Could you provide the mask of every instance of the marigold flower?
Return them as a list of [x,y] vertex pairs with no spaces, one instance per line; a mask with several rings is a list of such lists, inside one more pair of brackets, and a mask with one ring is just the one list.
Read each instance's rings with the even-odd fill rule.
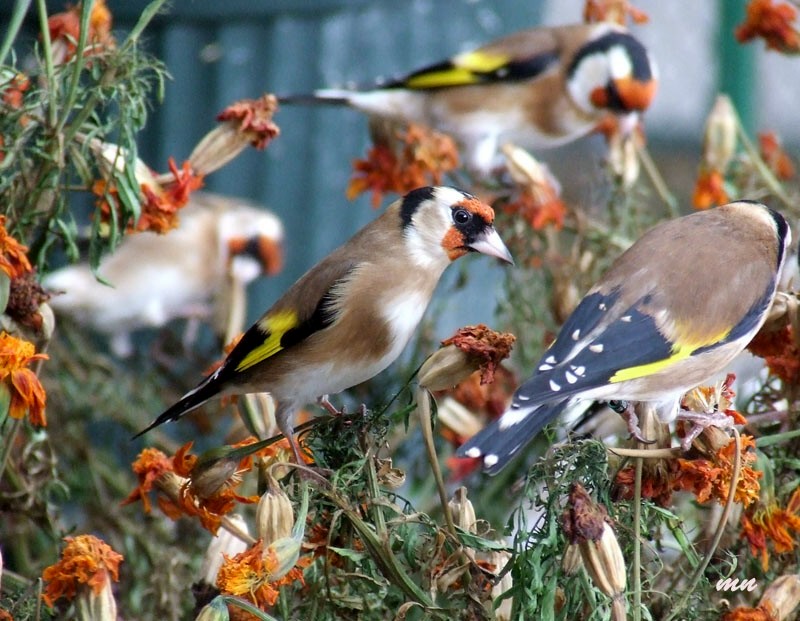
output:
[[279,594],[279,587],[296,581],[305,585],[302,568],[310,563],[310,558],[303,558],[287,571],[281,571],[282,560],[272,545],[266,548],[260,539],[256,544],[244,552],[231,557],[226,557],[218,572],[217,585],[222,592],[241,597],[264,609],[274,606]]
[[50,299],[50,295],[37,280],[35,273],[32,271],[11,280],[8,300],[5,313],[19,324],[33,329],[38,333],[43,328],[43,318],[40,312],[40,306]]
[[178,210],[187,204],[191,192],[202,187],[204,183],[202,174],[196,174],[188,161],[184,162],[182,169],[178,168],[173,158],[169,158],[168,165],[174,179],[162,186],[153,186],[143,183],[140,187],[145,199],[142,205],[141,215],[136,225],[136,230],[141,231],[149,230],[158,233],[165,233],[177,227],[179,222],[178,215]]
[[559,183],[546,166],[537,160],[525,150],[512,144],[506,144],[501,148],[505,155],[511,177],[519,187],[519,192],[514,200],[505,205],[504,212],[511,214],[518,214],[528,221],[533,229],[540,230],[551,223],[558,229],[562,228],[567,209],[560,197],[561,188]]
[[206,175],[222,167],[249,146],[260,150],[266,148],[270,141],[279,136],[280,130],[272,118],[278,107],[277,98],[271,94],[265,94],[257,99],[245,99],[235,102],[223,110],[217,117],[221,124],[206,134],[194,148],[189,159],[192,169],[201,175]]
[[0,269],[4,272],[12,279],[23,276],[33,270],[32,266],[27,257],[27,252],[28,248],[20,243],[13,237],[8,232],[6,228],[6,215],[0,215]]
[[[56,65],[62,64],[70,60],[75,55],[80,34],[80,26],[81,4],[77,4],[60,13],[55,14],[48,18],[48,27],[53,49],[53,58]],[[102,52],[115,46],[115,41],[111,34],[112,15],[104,0],[94,0],[89,21],[89,31],[84,55],[88,57]]]
[[159,479],[166,473],[174,472],[173,460],[161,451],[154,448],[146,448],[139,455],[132,465],[132,469],[139,482],[134,491],[120,504],[125,505],[141,500],[146,513],[150,512],[151,508],[149,495]]
[[706,209],[716,205],[720,205],[729,202],[729,197],[724,187],[724,178],[722,172],[715,170],[701,170],[696,183],[692,201],[693,205],[696,209]]
[[643,24],[648,22],[649,18],[647,14],[633,6],[628,0],[586,0],[584,7],[583,16],[584,22],[588,23],[603,22],[614,22],[625,27],[628,16],[635,24]]
[[30,80],[24,73],[16,73],[11,75],[7,81],[5,78],[8,74],[3,73],[3,82],[0,86],[0,98],[5,106],[15,109],[19,109],[23,106],[24,94],[30,87]]
[[758,37],[764,38],[767,48],[785,53],[800,53],[800,34],[793,24],[797,16],[797,11],[792,5],[787,3],[773,4],[773,0],[751,0],[747,7],[745,22],[736,29],[735,36],[739,42],[746,42]]
[[752,555],[760,558],[762,567],[766,572],[769,565],[769,551],[770,547],[777,554],[792,552],[796,547],[800,530],[800,486],[794,490],[784,509],[774,501],[765,506],[761,505],[749,511],[742,516],[742,537],[747,541]]
[[442,346],[454,345],[468,355],[480,360],[481,384],[491,383],[494,378],[494,374],[501,361],[509,356],[511,349],[516,338],[513,334],[494,331],[483,324],[478,324],[474,326],[466,326],[458,329],[453,336],[442,341]]
[[766,163],[779,179],[784,180],[789,180],[795,175],[795,168],[791,159],[783,148],[781,140],[775,132],[770,131],[758,134],[760,153]]
[[748,350],[755,355],[764,359],[771,373],[787,384],[797,384],[800,380],[800,349],[796,342],[791,325],[787,325],[779,329],[771,331],[760,330],[748,346]]
[[67,545],[62,552],[60,561],[44,569],[42,576],[47,585],[42,596],[48,606],[53,607],[55,602],[62,597],[72,601],[84,586],[89,588],[93,593],[98,594],[109,584],[109,579],[119,581],[118,568],[124,557],[115,551],[107,544],[93,535],[81,535],[76,537],[66,537],[64,540]]
[[368,190],[372,192],[371,203],[374,208],[380,206],[383,196],[390,192],[402,194],[420,186],[440,184],[444,174],[458,167],[458,154],[455,142],[449,136],[413,123],[402,126],[395,123],[371,124],[374,145],[369,151],[366,159],[353,161],[354,173],[346,189],[346,196],[350,201]]
[[[679,470],[673,484],[673,489],[692,492],[700,504],[715,498],[721,504],[726,503],[730,490],[736,446],[736,439],[732,438],[728,444],[719,450],[712,459],[677,459]],[[751,465],[756,459],[755,452],[750,450],[755,448],[755,441],[751,436],[741,435],[741,469],[734,497],[735,501],[747,507],[757,500],[760,488],[759,479],[763,476],[762,472],[753,469]]]
[[27,413],[31,424],[38,426],[46,426],[45,408],[46,402],[46,393],[36,374],[27,367],[34,361],[47,359],[48,355],[41,353],[35,353],[35,347],[32,343],[17,338],[3,331],[0,335],[0,385],[10,396],[9,415],[13,418],[21,418]]

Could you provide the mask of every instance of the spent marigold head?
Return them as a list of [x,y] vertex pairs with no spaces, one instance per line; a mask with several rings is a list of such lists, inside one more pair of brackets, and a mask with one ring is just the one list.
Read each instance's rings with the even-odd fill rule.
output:
[[774,131],[763,132],[758,134],[760,153],[765,162],[780,180],[788,180],[794,177],[795,171],[794,163],[784,149],[780,138]]
[[9,234],[6,228],[6,215],[0,215],[0,269],[8,275],[11,279],[20,277],[32,271],[32,266],[27,257],[27,247],[22,244]]
[[53,607],[55,602],[61,598],[72,600],[84,588],[98,594],[108,585],[110,580],[119,581],[118,568],[123,559],[122,555],[116,552],[107,544],[93,535],[82,535],[75,537],[65,537],[66,544],[59,561],[44,570],[42,577],[46,584],[43,597],[48,606]]
[[519,214],[536,230],[540,230],[552,223],[559,230],[562,226],[567,209],[560,197],[561,189],[559,182],[546,166],[537,160],[525,150],[512,144],[506,144],[502,147],[510,175],[518,187],[515,198],[504,206],[504,212],[512,214]]
[[707,209],[714,206],[725,204],[730,200],[724,186],[725,182],[722,172],[710,169],[704,169],[699,173],[692,198],[693,206],[697,209]]
[[[53,50],[53,60],[56,65],[63,64],[73,58],[77,50],[77,45],[80,35],[80,20],[82,8],[82,3],[69,7],[66,11],[54,14],[48,18],[48,28]],[[102,52],[115,46],[115,40],[111,34],[112,16],[104,0],[94,0],[89,20],[89,29],[84,55],[88,57]]]
[[629,17],[635,24],[643,24],[648,22],[649,18],[647,14],[633,6],[628,0],[586,0],[584,7],[583,16],[584,22],[588,23],[605,22],[610,22],[625,26]]
[[784,53],[800,53],[800,34],[795,25],[797,11],[793,4],[782,2],[776,4],[771,0],[751,0],[747,6],[745,21],[736,29],[735,36],[739,42],[746,42],[758,37],[764,38],[767,48]]
[[478,324],[474,326],[466,326],[457,330],[453,336],[441,342],[443,346],[453,345],[469,356],[479,361],[481,373],[481,383],[491,383],[494,379],[494,374],[501,361],[508,357],[516,339],[513,334],[494,331],[483,324]]
[[775,499],[766,504],[753,505],[742,517],[742,538],[746,540],[753,556],[760,558],[763,570],[767,571],[769,566],[770,550],[778,554],[793,552],[797,545],[800,534],[800,487],[796,487],[788,500],[785,507],[781,507]]
[[13,418],[22,418],[27,413],[31,424],[38,426],[46,426],[45,410],[46,398],[46,393],[36,374],[28,367],[34,361],[47,359],[48,355],[41,353],[37,354],[32,343],[15,337],[3,331],[0,335],[0,390],[6,391],[10,398],[9,415]]
[[748,346],[748,350],[754,355],[763,358],[769,369],[770,373],[778,377],[788,385],[796,385],[800,380],[800,347],[798,347],[792,326],[788,324],[778,329],[772,330],[763,329],[757,333]]
[[440,184],[444,175],[458,167],[458,154],[456,144],[449,136],[415,124],[402,125],[389,121],[373,119],[370,124],[373,143],[365,160],[355,160],[353,164],[354,173],[346,189],[346,197],[351,201],[366,191],[372,192],[371,203],[374,208],[380,206],[383,196],[388,193],[404,194],[417,187]]

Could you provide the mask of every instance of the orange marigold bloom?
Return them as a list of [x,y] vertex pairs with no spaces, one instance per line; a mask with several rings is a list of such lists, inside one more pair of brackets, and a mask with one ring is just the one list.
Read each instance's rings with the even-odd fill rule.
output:
[[760,558],[763,570],[767,571],[769,563],[769,548],[771,547],[775,553],[780,554],[793,551],[796,546],[800,532],[800,485],[793,492],[785,508],[778,507],[777,502],[773,502],[765,507],[761,506],[749,511],[742,516],[742,536],[748,543],[752,555]]
[[20,243],[7,232],[5,224],[6,222],[6,215],[0,215],[0,269],[8,275],[12,279],[20,277],[32,271],[32,266],[27,257],[27,252],[28,248]]
[[33,361],[47,359],[48,355],[41,353],[35,353],[35,346],[30,342],[16,338],[5,332],[0,332],[0,383],[8,392],[10,396],[9,415],[13,418],[21,418],[27,413],[31,424],[38,426],[46,426],[45,408],[46,400],[46,393],[35,373],[26,367]]
[[697,209],[706,209],[716,205],[720,205],[729,202],[729,198],[724,186],[724,177],[721,171],[712,169],[701,171],[698,177],[693,195],[693,206]]
[[203,175],[195,175],[188,161],[184,163],[180,170],[172,157],[167,163],[174,179],[163,186],[152,187],[144,183],[140,187],[145,199],[142,208],[141,216],[136,224],[136,230],[141,231],[148,230],[163,234],[177,227],[179,222],[178,215],[178,210],[186,204],[191,193],[203,186]]
[[[713,459],[677,459],[679,469],[672,489],[690,491],[695,495],[698,502],[702,503],[714,498],[720,503],[726,503],[730,489],[736,445],[736,441],[733,437],[730,442],[719,450]],[[755,452],[747,449],[755,449],[755,441],[751,436],[741,435],[741,469],[734,500],[746,507],[757,501],[760,488],[759,480],[764,474],[750,467],[756,459]]]
[[769,131],[770,132],[759,133],[758,136],[761,156],[770,168],[776,175],[779,179],[788,180],[794,176],[795,172],[794,164],[782,146],[782,142],[775,132]]
[[86,585],[96,594],[100,593],[110,578],[119,581],[118,569],[123,556],[115,551],[103,541],[91,535],[82,535],[75,537],[66,537],[64,540],[67,545],[62,552],[60,561],[44,569],[42,577],[47,584],[42,597],[48,606],[53,607],[56,600],[63,598],[72,601],[82,584]]
[[534,230],[541,230],[549,224],[553,224],[558,230],[563,227],[564,218],[567,210],[565,204],[558,196],[551,194],[549,198],[545,198],[543,202],[527,189],[524,189],[517,199],[505,205],[504,212],[510,214],[518,214],[526,220]]
[[278,587],[297,581],[304,585],[302,567],[309,564],[310,559],[303,558],[283,576],[275,576],[281,564],[275,549],[271,546],[265,550],[260,539],[253,547],[233,557],[225,555],[225,559],[218,573],[217,586],[222,592],[241,597],[264,609],[273,606],[279,595]]
[[800,349],[796,344],[791,324],[780,329],[772,331],[760,330],[748,346],[748,350],[755,355],[764,359],[771,373],[777,376],[784,382],[788,384],[797,384],[800,380]]
[[[77,42],[80,36],[80,26],[81,4],[69,7],[66,11],[55,14],[48,18],[48,26],[50,38],[53,43],[55,64],[61,64],[68,61],[75,55]],[[115,43],[114,39],[111,35],[111,13],[103,0],[95,0],[92,9],[89,21],[89,31],[87,39],[87,46],[84,52],[85,56],[95,55],[106,49],[114,47]]]
[[721,621],[774,621],[774,617],[766,610],[760,608],[738,607],[724,614],[721,618]]
[[0,93],[3,103],[11,108],[18,109],[22,107],[25,92],[30,88],[30,81],[25,74],[19,73],[12,77],[6,82],[0,86]]
[[751,0],[747,7],[746,21],[736,29],[735,36],[739,42],[747,42],[759,36],[765,40],[767,48],[785,53],[800,53],[800,34],[793,25],[797,15],[797,10],[789,3],[773,4],[773,0]]
[[132,470],[137,476],[139,482],[136,488],[121,504],[125,505],[141,500],[146,513],[150,513],[151,507],[148,495],[160,477],[165,473],[174,471],[173,461],[160,450],[153,448],[146,448],[141,452],[132,466]]
[[501,148],[506,157],[508,170],[518,189],[517,198],[504,206],[505,213],[522,215],[536,231],[551,223],[559,229],[563,226],[563,222],[566,212],[566,207],[560,197],[561,188],[557,180],[547,167],[525,150],[512,144],[506,144]]
[[379,206],[385,194],[391,192],[402,194],[420,186],[440,184],[444,174],[458,167],[458,154],[455,142],[451,137],[416,124],[410,124],[400,127],[395,126],[389,131],[374,135],[375,143],[364,160],[355,160],[353,164],[354,173],[346,189],[346,196],[350,201],[368,190],[372,192],[371,203],[375,209]]
[[628,16],[635,24],[643,24],[649,21],[648,15],[644,12],[631,5],[628,0],[586,0],[584,7],[583,18],[585,23],[591,23],[607,21],[616,23],[625,27]]

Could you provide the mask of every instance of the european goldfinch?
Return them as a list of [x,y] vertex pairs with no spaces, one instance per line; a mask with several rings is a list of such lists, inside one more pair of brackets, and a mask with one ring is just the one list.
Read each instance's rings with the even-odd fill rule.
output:
[[283,103],[324,103],[345,104],[369,114],[409,122],[418,122],[451,135],[463,146],[467,167],[485,177],[499,165],[498,148],[508,141],[533,150],[561,145],[587,134],[609,113],[620,118],[623,131],[630,131],[654,97],[657,82],[655,64],[643,45],[622,27],[608,23],[597,23],[537,28],[518,32],[394,80],[379,82],[374,88],[365,90],[323,89],[310,94],[279,97]]
[[116,251],[102,261],[97,273],[107,284],[99,281],[87,263],[66,266],[49,274],[42,282],[46,288],[59,294],[52,297],[50,302],[56,312],[71,316],[78,322],[110,337],[112,351],[123,358],[133,352],[129,333],[140,328],[159,327],[176,318],[208,318],[222,314],[217,309],[227,288],[226,279],[232,278],[245,285],[261,274],[274,274],[281,270],[283,229],[281,221],[271,212],[242,200],[209,193],[195,193],[182,211],[179,227],[165,235],[143,232],[126,236]]
[[451,262],[473,250],[512,263],[511,256],[493,226],[494,210],[469,194],[450,187],[424,187],[412,191],[388,207],[384,213],[302,276],[246,333],[218,369],[166,411],[140,434],[168,421],[176,420],[216,396],[268,391],[276,402],[276,422],[283,435],[290,440],[296,459],[301,463],[292,432],[293,413],[300,407],[326,395],[336,393],[367,380],[382,371],[400,355],[420,321],[443,271]]
[[618,258],[574,310],[538,363],[532,376],[518,388],[507,412],[459,448],[460,457],[482,458],[485,471],[495,474],[548,423],[575,401],[651,402],[664,422],[675,418],[682,394],[726,369],[762,326],[773,299],[791,235],[784,217],[760,203],[740,201],[661,223],[645,234]]

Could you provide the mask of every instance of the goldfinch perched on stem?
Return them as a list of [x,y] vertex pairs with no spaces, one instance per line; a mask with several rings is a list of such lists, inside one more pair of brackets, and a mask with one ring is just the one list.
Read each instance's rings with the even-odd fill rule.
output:
[[512,263],[510,254],[493,226],[494,210],[471,195],[451,187],[425,187],[414,190],[388,207],[384,213],[302,276],[244,335],[220,368],[161,415],[137,436],[167,421],[176,420],[216,396],[268,391],[276,402],[276,421],[283,435],[290,440],[297,462],[302,463],[292,432],[293,414],[298,408],[321,397],[347,389],[380,373],[400,355],[419,323],[443,271],[453,261],[473,250]]
[[696,413],[678,411],[681,395],[726,369],[762,326],[773,300],[791,234],[783,216],[759,203],[740,201],[668,221],[655,226],[618,258],[567,319],[553,344],[545,351],[532,376],[517,389],[508,411],[457,450],[461,457],[482,458],[485,471],[495,474],[522,448],[569,405],[578,400],[611,401],[617,411],[630,410],[629,401],[652,403],[665,423],[678,415],[698,424]]
[[477,174],[486,176],[500,165],[498,149],[508,141],[529,149],[548,148],[566,143],[587,134],[609,113],[619,117],[624,132],[630,131],[638,121],[638,115],[650,105],[656,90],[656,71],[654,62],[642,44],[622,27],[607,22],[530,29],[504,37],[472,51],[462,53],[398,79],[378,83],[374,88],[365,90],[323,89],[310,94],[278,97],[283,103],[327,103],[348,105],[371,115],[424,124],[453,136],[464,148],[466,165]]

